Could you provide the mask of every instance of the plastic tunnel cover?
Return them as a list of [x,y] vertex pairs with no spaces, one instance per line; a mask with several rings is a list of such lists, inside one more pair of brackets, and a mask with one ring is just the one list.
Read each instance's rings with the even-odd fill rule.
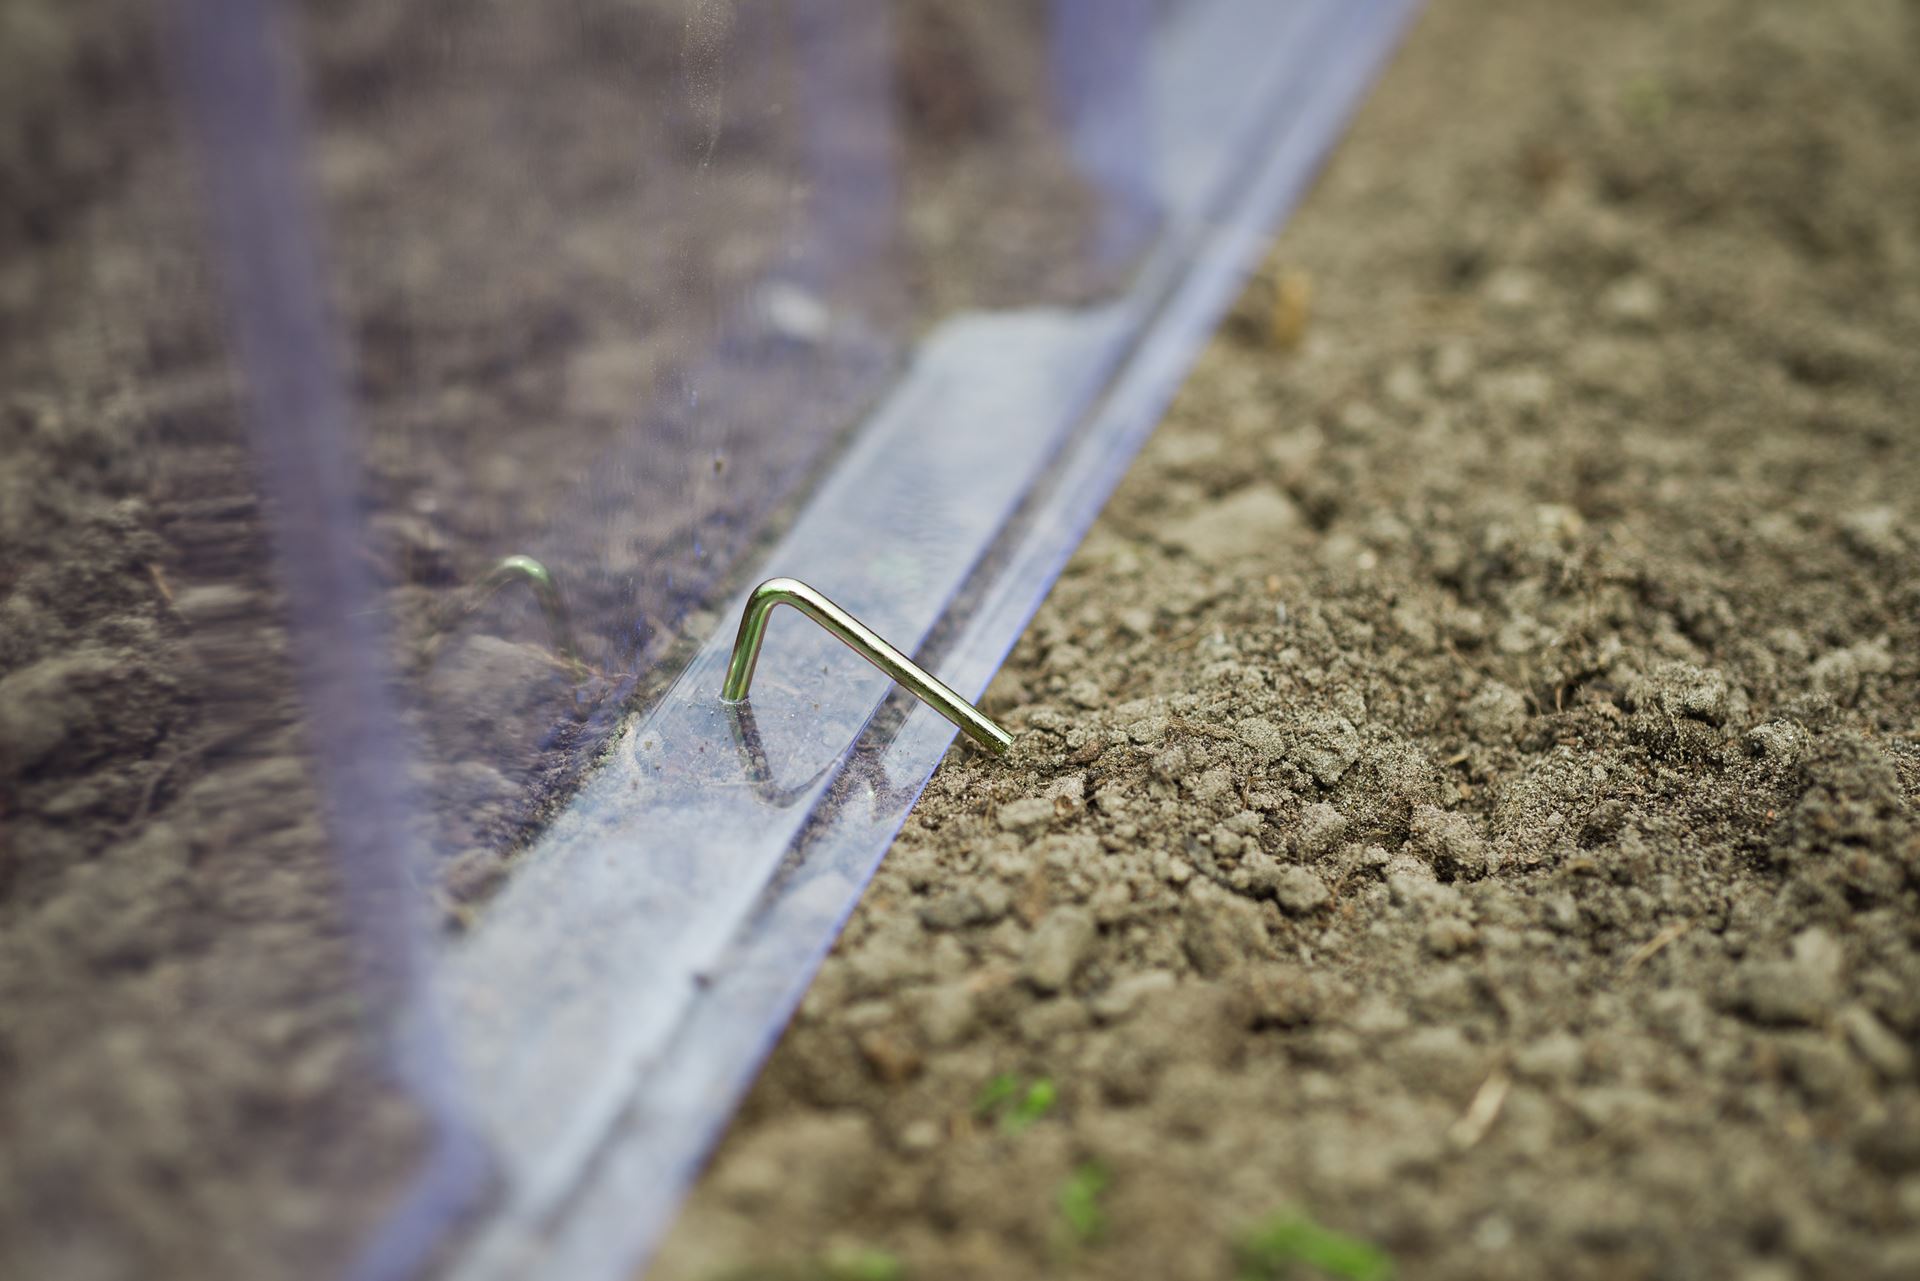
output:
[[[1140,444],[1277,220],[1297,197],[1398,35],[1414,0],[579,0],[536,6],[477,0],[171,0],[173,87],[199,161],[202,204],[230,350],[147,353],[162,373],[239,387],[231,434],[252,440],[254,491],[221,498],[278,567],[235,635],[287,660],[305,707],[299,779],[318,795],[314,862],[329,863],[360,972],[328,1007],[355,1008],[391,1093],[408,1113],[406,1161],[343,1127],[337,1142],[389,1172],[386,1181],[327,1193],[325,1212],[361,1278],[628,1278],[643,1262],[955,731],[815,628],[779,614],[745,707],[718,698],[736,615],[753,583],[780,574],[806,579],[969,698],[978,697]],[[275,734],[231,737],[235,760],[283,768]]]
[[[445,957],[439,975],[470,1099],[505,1173],[503,1198],[457,1259],[454,1276],[621,1276],[642,1261],[955,731],[936,715],[905,700],[824,634],[790,617],[776,622],[745,718],[718,700],[739,596],[665,697],[618,733],[596,772],[521,861],[507,887]],[[894,642],[919,654],[963,695],[978,696],[1155,419],[1277,217],[1293,202],[1397,35],[1411,5],[1217,0],[1140,13],[1133,84],[1101,84],[1102,110],[1079,115],[1074,146],[1125,200],[1154,210],[1152,246],[1126,288],[1101,304],[965,314],[941,323],[920,345],[906,374],[817,487],[786,535],[749,576],[802,575]],[[1059,29],[1090,20],[1083,6],[1061,4]],[[1150,135],[1152,148],[1122,147],[1113,130]]]

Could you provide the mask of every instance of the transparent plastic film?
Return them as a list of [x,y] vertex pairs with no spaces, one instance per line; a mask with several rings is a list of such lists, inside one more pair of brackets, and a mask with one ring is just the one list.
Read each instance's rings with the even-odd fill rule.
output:
[[[548,5],[367,0],[15,0],[0,17],[0,484],[0,1091],[0,1273],[384,1278],[631,1277],[646,1256],[959,724],[977,699],[1393,43],[1411,0],[562,0]],[[757,583],[796,578],[840,613],[772,611],[745,700],[724,698],[739,621]]]

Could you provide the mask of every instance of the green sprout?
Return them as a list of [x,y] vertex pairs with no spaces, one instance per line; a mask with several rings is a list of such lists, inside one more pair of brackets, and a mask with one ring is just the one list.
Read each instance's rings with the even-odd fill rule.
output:
[[1003,1073],[996,1076],[983,1087],[975,1101],[974,1112],[977,1117],[984,1119],[991,1116],[1019,1092],[1019,1079],[1011,1073]]
[[1640,128],[1657,129],[1665,123],[1672,110],[1671,97],[1665,85],[1656,77],[1645,73],[1629,82],[1622,95],[1623,108],[1630,120]]
[[1049,1078],[1037,1078],[1023,1088],[1019,1077],[1004,1072],[990,1080],[975,1099],[974,1114],[983,1120],[998,1115],[1000,1131],[1010,1136],[1022,1133],[1047,1114],[1057,1102],[1057,1088]]
[[1111,1174],[1100,1161],[1089,1161],[1078,1166],[1061,1185],[1057,1197],[1059,1212],[1073,1241],[1082,1245],[1093,1243],[1106,1232],[1107,1218],[1099,1200],[1111,1183]]
[[1042,1118],[1053,1106],[1057,1099],[1056,1088],[1050,1079],[1042,1078],[1032,1083],[1022,1097],[1001,1119],[1001,1130],[1011,1135],[1020,1133]]
[[863,1246],[851,1246],[832,1249],[821,1259],[821,1275],[824,1281],[902,1281],[906,1274],[904,1265],[897,1256],[883,1249]]
[[1305,1265],[1339,1281],[1390,1281],[1395,1272],[1391,1258],[1377,1247],[1365,1241],[1318,1225],[1303,1212],[1285,1211],[1270,1218],[1243,1235],[1235,1245],[1240,1281],[1274,1281],[1289,1276],[1296,1265]]

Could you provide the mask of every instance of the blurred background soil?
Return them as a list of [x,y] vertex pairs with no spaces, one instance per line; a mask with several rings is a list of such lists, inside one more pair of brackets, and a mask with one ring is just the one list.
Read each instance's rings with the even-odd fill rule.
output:
[[1428,13],[989,694],[1019,741],[1004,762],[955,752],[906,826],[650,1276],[680,1281],[733,1277],[1293,1276],[1312,1223],[1359,1241],[1320,1275],[1379,1276],[1379,1251],[1407,1278],[1909,1278],[1920,1274],[1920,680],[1920,7],[1897,0],[1568,4],[1441,0]]

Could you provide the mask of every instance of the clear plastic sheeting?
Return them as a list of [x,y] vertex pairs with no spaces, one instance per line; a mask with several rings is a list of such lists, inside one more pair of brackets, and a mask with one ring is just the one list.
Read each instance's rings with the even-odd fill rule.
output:
[[[955,731],[812,626],[777,614],[748,705],[718,700],[737,610],[762,577],[804,578],[971,698],[981,692],[1392,44],[1413,0],[432,0],[182,0],[18,1],[0,98],[21,123],[0,148],[0,178],[25,194],[0,226],[0,333],[6,340],[0,711],[67,716],[69,735],[0,745],[0,818],[18,844],[0,864],[1,982],[24,1054],[84,1064],[138,1051],[202,1128],[220,1186],[169,1225],[118,1212],[196,1174],[168,1117],[129,1112],[125,1181],[90,1191],[65,1140],[18,1144],[21,1258],[43,1269],[75,1256],[151,1274],[625,1278],[646,1255]],[[12,1081],[0,1039],[0,1120],[60,1102]],[[115,1102],[106,1071],[76,1079],[76,1108]],[[68,920],[95,911],[116,945],[78,944]],[[90,729],[86,699],[120,708],[118,735]]]
[[[750,705],[735,709],[717,700],[733,630],[720,626],[658,705],[621,732],[597,773],[534,847],[483,923],[451,953],[444,974],[457,1037],[469,1051],[474,1097],[500,1123],[492,1134],[518,1193],[467,1256],[463,1276],[513,1275],[536,1252],[550,1265],[609,1275],[643,1257],[954,732],[801,619],[782,617],[769,638]],[[1130,287],[1105,303],[966,314],[939,325],[918,347],[911,367],[755,574],[799,574],[888,637],[920,650],[962,693],[977,697],[1159,412],[1277,215],[1298,193],[1404,18],[1404,6],[1220,4],[1191,6],[1150,31],[1130,105],[1112,120],[1157,126],[1113,179],[1116,193],[1160,228]],[[1119,149],[1089,125],[1083,146],[1091,164],[1118,164]]]

